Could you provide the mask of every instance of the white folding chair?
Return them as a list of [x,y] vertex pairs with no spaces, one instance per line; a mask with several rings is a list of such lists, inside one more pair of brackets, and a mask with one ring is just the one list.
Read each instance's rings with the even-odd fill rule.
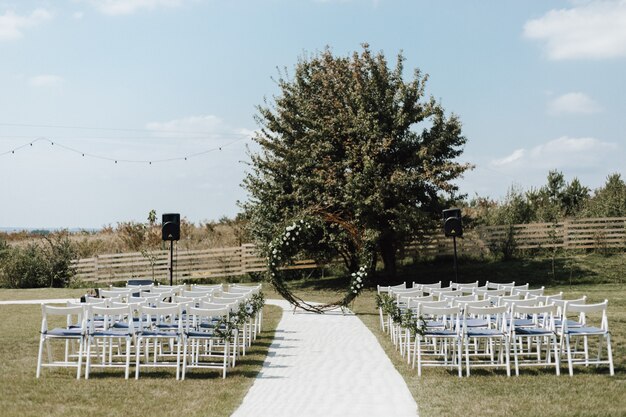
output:
[[223,317],[227,318],[229,313],[229,308],[213,309],[206,309],[191,307],[188,310],[189,320],[184,331],[183,352],[182,379],[185,379],[187,368],[212,369],[222,369],[222,378],[225,378],[229,366],[230,352],[230,342],[229,335],[220,335],[217,327],[219,322],[218,320]]
[[[120,305],[116,303],[116,306],[108,307],[92,305],[87,308],[87,319],[88,323],[87,334],[86,363],[85,378],[89,378],[91,367],[110,368],[125,368],[125,379],[128,379],[130,370],[131,348],[132,341],[135,336],[132,307],[128,305]],[[125,348],[122,355],[126,360],[122,362],[114,360],[113,350],[115,346],[119,348],[121,340],[125,340]],[[95,343],[96,348],[101,349],[101,354],[98,355],[101,360],[97,363],[92,363],[92,357],[91,350]]]
[[[183,322],[180,318],[181,312],[181,306],[177,304],[170,305],[172,306],[160,307],[140,306],[138,309],[141,319],[136,341],[136,368],[135,378],[138,379],[141,367],[175,367],[176,371],[176,379],[179,379],[181,347],[183,334]],[[176,361],[166,360],[172,356],[176,356]],[[144,362],[140,363],[143,351]],[[152,352],[150,352],[150,342],[152,342]],[[152,354],[153,360],[150,362],[150,354]],[[165,347],[166,343],[169,347],[168,351]]]
[[[460,316],[462,311],[460,306],[448,307],[438,307],[430,306],[426,303],[419,307],[420,316],[436,322],[444,323],[443,327],[426,327],[423,334],[419,334],[415,335],[415,339],[412,358],[412,363],[413,367],[417,364],[418,371],[418,376],[421,376],[423,366],[430,366],[457,367],[459,377],[462,376]],[[424,356],[432,359],[424,359]]]
[[[468,303],[464,308],[462,337],[465,350],[464,354],[466,366],[466,375],[470,376],[470,367],[506,367],[507,376],[510,376],[509,336],[507,329],[507,325],[506,314],[508,309],[507,306],[485,307],[481,307],[473,306]],[[473,327],[468,325],[470,319],[484,321],[486,325],[479,327]],[[473,341],[473,353],[470,354],[470,345]],[[497,358],[496,355],[496,344],[497,346]],[[471,360],[470,356],[475,359]]]
[[[62,307],[53,306],[42,304],[42,318],[39,347],[37,362],[36,377],[40,378],[42,367],[74,367],[77,369],[76,374],[76,378],[80,380],[82,364],[84,353],[85,329],[85,322],[84,306],[79,305]],[[59,345],[51,346],[53,341],[60,341],[64,342],[63,359],[58,359],[58,352],[54,352]],[[43,362],[43,356],[44,344],[47,351],[47,362]],[[78,344],[78,350],[72,349],[77,342]],[[64,319],[64,323],[57,323],[60,318]],[[58,324],[60,326],[50,328],[50,324],[54,325]],[[50,323],[52,321],[56,322],[54,324]]]
[[[575,304],[569,302],[565,304],[563,314],[563,323],[561,331],[561,336],[564,341],[568,361],[569,373],[573,377],[573,365],[583,365],[588,366],[592,364],[598,365],[603,364],[609,364],[610,375],[614,375],[614,368],[610,336],[607,313],[608,305],[608,299],[603,302],[595,304]],[[595,360],[589,357],[589,338],[598,337],[597,356]],[[572,338],[583,338],[584,350],[581,352],[572,349]],[[589,315],[599,314],[600,318],[600,323],[599,327],[589,325],[587,321]],[[567,316],[578,315],[578,322],[579,326],[571,326]],[[602,358],[603,343],[606,343],[606,347],[607,355],[606,360]],[[576,357],[580,355],[584,355],[580,360]]]
[[[548,305],[528,305],[531,300],[515,301],[510,305],[510,317],[509,328],[515,366],[515,373],[519,376],[519,366],[555,366],[556,375],[560,375],[560,360],[559,345],[556,335],[554,317],[557,308],[554,304]],[[554,354],[554,362],[552,362],[552,354]]]

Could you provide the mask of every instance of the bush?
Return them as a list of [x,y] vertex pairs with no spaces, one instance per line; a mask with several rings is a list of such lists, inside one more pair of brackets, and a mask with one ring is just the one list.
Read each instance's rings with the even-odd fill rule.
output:
[[40,243],[30,243],[24,247],[11,247],[0,241],[0,286],[4,287],[13,288],[60,287],[68,287],[76,271],[70,261],[76,257],[76,251],[66,233],[62,233],[51,236],[45,236]]

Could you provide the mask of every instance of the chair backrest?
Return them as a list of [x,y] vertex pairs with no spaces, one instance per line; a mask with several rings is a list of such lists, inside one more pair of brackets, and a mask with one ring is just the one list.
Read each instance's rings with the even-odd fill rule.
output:
[[65,316],[65,324],[67,327],[74,326],[81,329],[84,333],[86,323],[85,306],[83,305],[63,306],[54,306],[45,304],[41,304],[42,312],[42,319],[41,332],[44,333],[48,331],[48,326],[49,316]]
[[105,330],[113,327],[117,324],[122,323],[126,325],[129,330],[129,333],[134,333],[134,324],[132,319],[133,315],[133,310],[131,306],[117,303],[115,304],[117,305],[108,307],[95,305],[88,306],[87,311],[88,325],[89,323],[88,332],[94,333],[96,322],[95,317],[103,317],[103,326]]
[[551,295],[542,295],[538,296],[534,295],[527,295],[526,299],[527,298],[530,298],[529,299],[533,298],[537,300],[541,303],[545,305],[552,304],[552,300],[559,300],[563,298],[563,293],[562,291],[558,293]]
[[487,299],[491,301],[494,305],[505,305],[506,302],[513,301],[521,300],[522,298],[523,297],[519,294],[515,294],[517,295],[496,296],[488,296]]
[[479,281],[474,282],[470,283],[459,283],[451,281],[450,280],[449,287],[452,288],[456,289],[467,288],[475,288],[479,286]]
[[463,330],[467,329],[467,320],[471,318],[476,318],[485,320],[486,324],[486,327],[499,329],[506,333],[507,329],[507,325],[506,314],[508,310],[508,306],[494,306],[490,307],[476,306],[466,304],[464,308],[463,325]]
[[396,301],[399,303],[406,303],[406,299],[413,297],[421,297],[423,296],[423,292],[419,289],[410,289],[400,292],[395,292],[392,294],[396,295]]
[[551,300],[557,307],[558,308],[557,313],[557,317],[559,317],[563,316],[564,312],[564,308],[567,303],[579,305],[583,304],[587,304],[586,303],[587,296],[585,295],[577,299],[569,299],[571,300],[563,299],[555,299]]
[[100,298],[115,298],[126,299],[131,296],[132,290],[133,289],[127,289],[123,288],[125,289],[117,289],[113,290],[109,289],[99,289],[98,293]]
[[226,299],[236,300],[240,301],[244,301],[250,298],[252,294],[237,293],[233,293],[223,292],[219,298]]
[[144,326],[149,326],[153,324],[157,325],[162,324],[177,324],[178,330],[182,332],[182,327],[183,321],[179,319],[182,310],[181,305],[172,303],[171,305],[154,307],[150,306],[139,306],[138,310],[142,318],[141,325]]
[[477,300],[475,301],[466,301],[461,303],[462,306],[483,307],[487,307],[492,305],[492,304],[490,300]]
[[388,292],[388,293],[396,298],[398,294],[404,294],[408,293],[409,294],[419,291],[421,292],[421,290],[412,288],[395,288],[391,287]]
[[428,305],[420,306],[420,314],[423,316],[432,318],[433,320],[440,321],[447,324],[447,328],[448,327],[458,332],[460,331],[460,318],[462,311],[461,306],[457,305],[457,306],[440,307]]
[[509,287],[515,286],[515,281],[513,281],[509,283],[503,283],[493,282],[487,281],[485,285],[488,289],[501,289],[502,287],[506,287],[511,286]]
[[462,292],[454,290],[445,289],[441,289],[439,290],[432,290],[431,294],[433,295],[440,300],[443,300],[445,296],[461,296]]
[[[517,304],[528,300],[520,300],[511,304],[510,309],[511,314],[510,316],[511,320],[514,320],[516,316],[531,317],[535,326],[549,329],[555,331],[555,320],[554,315],[556,314],[557,308],[555,304],[545,305],[534,305],[536,306]],[[515,331],[515,327],[512,322],[508,328],[513,332]]]
[[258,293],[262,291],[262,284],[254,285],[232,284],[229,287],[227,292],[233,293],[240,292],[250,292],[254,294]]
[[216,297],[209,302],[201,302],[200,308],[205,308],[226,307],[232,312],[238,311],[238,306],[239,304],[238,300],[218,298]]
[[505,305],[509,307],[510,308],[514,305],[518,307],[525,306],[540,306],[540,302],[539,302],[535,299],[527,299],[507,300],[503,300],[504,296],[499,300],[503,303],[500,305]]
[[193,289],[191,290],[183,290],[180,295],[187,297],[205,297],[210,296],[217,293],[215,290],[205,289],[204,290],[200,289]]
[[425,306],[434,307],[439,307],[441,308],[450,306],[448,305],[450,304],[446,301],[423,301],[417,304],[417,306],[418,312],[422,310],[420,309]]
[[491,297],[494,297],[503,296],[507,293],[505,289],[484,289],[480,288],[482,289],[475,289],[475,293],[483,299],[487,299]]
[[213,284],[209,285],[197,284],[192,284],[190,289],[193,291],[205,290],[220,291],[220,292],[224,290],[223,285],[221,284]]
[[528,296],[542,296],[544,292],[545,287],[543,286],[537,289],[529,289],[525,290],[520,288],[515,288],[511,291],[512,295],[521,294],[523,297],[528,298]]
[[587,315],[597,313],[601,314],[601,324],[600,326],[602,330],[608,331],[608,319],[607,314],[608,304],[608,300],[601,303],[591,304],[576,303],[571,301],[565,303],[563,310],[563,329],[566,330],[569,324],[567,318],[568,314],[575,313],[579,313],[579,320],[584,326],[586,323]]
[[442,286],[442,282],[440,281],[436,283],[426,284],[422,285],[422,288],[421,288],[424,293],[429,293],[434,290],[443,288]]
[[400,284],[392,286],[383,286],[377,285],[377,290],[378,294],[385,293],[391,293],[397,290],[397,291],[406,290],[407,288],[405,283],[402,284]]
[[529,284],[527,283],[522,285],[505,286],[501,286],[501,288],[503,288],[507,291],[509,295],[515,295],[514,291],[519,290],[528,290],[529,288]]
[[465,303],[466,302],[473,301],[477,301],[478,299],[479,298],[475,295],[454,295],[456,294],[449,295],[443,294],[440,299],[444,300],[450,303],[450,305],[461,305]]

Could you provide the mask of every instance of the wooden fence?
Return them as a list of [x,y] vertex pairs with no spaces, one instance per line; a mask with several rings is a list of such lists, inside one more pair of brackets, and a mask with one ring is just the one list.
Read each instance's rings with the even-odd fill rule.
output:
[[570,249],[593,249],[626,248],[626,217],[619,218],[595,218],[572,220],[554,223],[537,223],[506,226],[498,226],[482,227],[477,230],[481,240],[487,247],[507,239],[507,235],[511,232],[517,249],[559,248]]
[[[517,249],[559,248],[584,250],[589,249],[626,248],[626,217],[621,218],[603,218],[572,220],[556,223],[540,223],[506,226],[489,226],[466,231],[463,239],[457,239],[457,247],[460,254],[477,256],[488,254],[491,247],[507,239],[507,235],[512,232]],[[174,273],[177,280],[193,280],[201,278],[216,278],[242,275],[266,270],[266,260],[260,257],[254,244],[245,244],[239,247],[200,250],[176,251],[174,258]],[[169,280],[169,251],[147,251],[147,252],[101,255],[91,258],[74,261],[78,279],[89,282],[117,282],[132,279],[150,279],[164,281]],[[404,248],[404,255],[425,257],[453,254],[453,241],[449,238],[445,238],[441,232],[426,235]],[[289,269],[305,269],[318,267],[313,261],[299,261]]]
[[[202,250],[174,251],[174,275],[177,280],[193,280],[203,278],[214,278],[245,275],[243,274],[266,271],[266,260],[258,255],[255,245],[251,244],[245,244],[239,247],[233,247]],[[100,255],[92,258],[81,259],[74,261],[78,278],[87,282],[119,282],[131,279],[149,279],[164,282],[169,281],[169,251],[146,251],[142,252]],[[317,267],[313,261],[299,261],[288,269],[304,269]]]

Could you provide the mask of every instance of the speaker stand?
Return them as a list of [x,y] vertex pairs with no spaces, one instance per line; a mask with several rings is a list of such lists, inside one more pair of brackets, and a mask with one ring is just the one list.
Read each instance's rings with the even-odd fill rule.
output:
[[458,272],[457,257],[457,253],[456,236],[453,236],[453,240],[454,256],[454,264],[455,278],[455,282],[459,283],[458,278]]
[[174,241],[172,240],[170,240],[170,253],[169,266],[170,286],[173,286],[173,247]]

